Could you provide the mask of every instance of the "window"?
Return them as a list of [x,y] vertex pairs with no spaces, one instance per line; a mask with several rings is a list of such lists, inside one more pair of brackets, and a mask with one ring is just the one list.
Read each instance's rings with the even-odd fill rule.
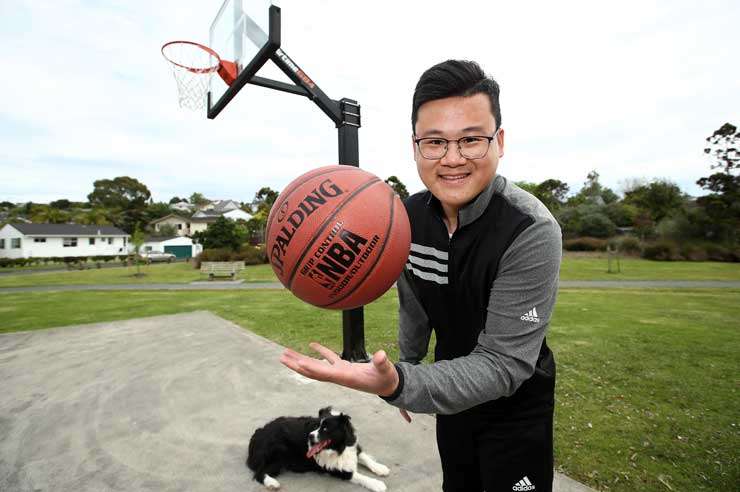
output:
[[44,243],[46,242],[46,238],[38,237],[36,238],[34,238],[34,242],[37,243]]
[[5,239],[0,239],[0,249],[5,249]]
[[108,244],[111,245],[113,244],[113,238],[108,238]]
[[89,238],[89,245],[95,245],[95,238]]
[[146,246],[145,248],[145,252],[149,252],[153,250],[152,246]]
[[124,248],[127,244],[127,239],[125,236],[123,239]]
[[177,225],[177,229],[180,230],[182,230],[182,225],[184,224],[178,223]]
[[16,249],[21,248],[21,238],[12,238],[11,241],[11,248]]
[[77,238],[75,237],[71,237],[69,238],[64,238],[63,241],[63,247],[77,247]]

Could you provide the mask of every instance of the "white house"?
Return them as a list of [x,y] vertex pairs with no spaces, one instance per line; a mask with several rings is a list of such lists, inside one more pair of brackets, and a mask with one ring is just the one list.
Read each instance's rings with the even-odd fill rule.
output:
[[187,213],[191,212],[195,207],[195,206],[185,201],[181,201],[173,204],[170,204],[170,208],[177,211]]
[[74,224],[40,224],[12,223],[4,226],[0,231],[0,258],[61,257],[126,255],[128,249],[129,235],[117,227],[111,226],[84,225]]
[[[150,236],[145,238],[144,242],[141,249],[142,252],[153,251],[159,251],[172,253],[178,258],[190,258],[194,257],[202,251],[202,245],[198,244],[194,244],[190,238],[181,236],[165,237]],[[134,252],[135,248],[130,244],[129,251]]]

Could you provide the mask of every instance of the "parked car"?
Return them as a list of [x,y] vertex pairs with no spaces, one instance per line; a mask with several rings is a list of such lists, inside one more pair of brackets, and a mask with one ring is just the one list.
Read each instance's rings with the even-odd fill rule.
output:
[[175,260],[176,258],[175,254],[159,251],[147,251],[140,254],[140,255],[144,261],[148,263],[161,262],[165,262],[169,263]]

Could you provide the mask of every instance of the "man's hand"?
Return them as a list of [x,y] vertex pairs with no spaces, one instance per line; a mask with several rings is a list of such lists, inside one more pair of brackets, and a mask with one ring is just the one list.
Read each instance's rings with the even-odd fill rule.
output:
[[324,357],[325,361],[306,356],[289,349],[285,350],[279,360],[282,364],[304,376],[314,380],[330,382],[357,390],[382,396],[390,396],[396,389],[399,382],[399,377],[395,367],[388,358],[386,353],[382,350],[375,353],[370,363],[354,363],[343,360],[335,353],[329,349],[317,343],[311,343],[309,347]]

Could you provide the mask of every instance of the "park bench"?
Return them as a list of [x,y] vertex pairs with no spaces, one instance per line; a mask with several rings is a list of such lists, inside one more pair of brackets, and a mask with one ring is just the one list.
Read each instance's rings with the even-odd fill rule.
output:
[[212,280],[216,277],[229,277],[233,280],[236,275],[243,267],[243,262],[235,262],[201,262],[200,272],[208,275],[209,280]]

